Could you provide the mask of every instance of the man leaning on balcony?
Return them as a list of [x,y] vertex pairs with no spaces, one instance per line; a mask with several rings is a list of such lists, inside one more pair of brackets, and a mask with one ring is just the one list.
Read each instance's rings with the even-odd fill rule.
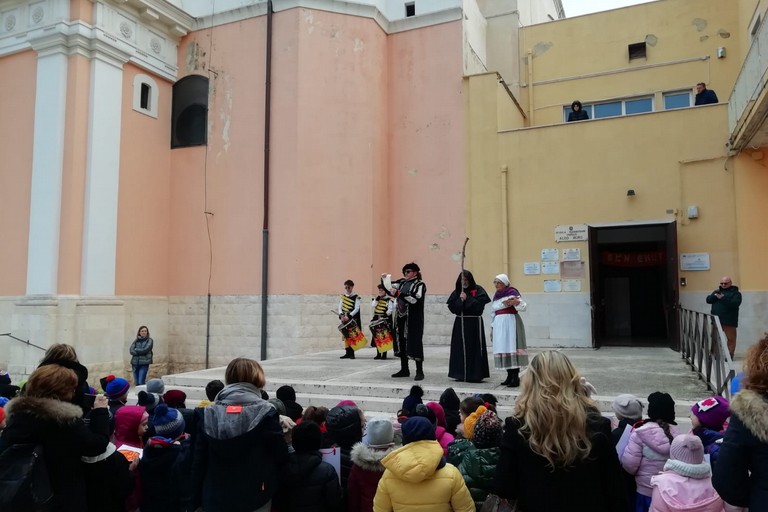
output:
[[[712,305],[711,314],[719,317],[722,327],[727,339],[727,346],[732,360],[733,359],[736,345],[737,331],[739,310],[742,300],[742,296],[737,286],[733,286],[731,277],[725,276],[720,280],[719,288],[706,297],[706,302]],[[717,338],[713,335],[713,341]]]
[[696,90],[695,103],[696,106],[700,105],[715,104],[719,102],[718,98],[715,92],[712,90],[707,89],[705,83],[701,82],[696,85],[695,90]]

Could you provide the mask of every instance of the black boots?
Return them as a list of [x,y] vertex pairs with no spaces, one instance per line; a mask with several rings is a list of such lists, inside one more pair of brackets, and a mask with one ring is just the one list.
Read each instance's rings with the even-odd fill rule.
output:
[[345,350],[345,355],[341,356],[340,359],[355,359],[354,349],[347,347]]
[[423,361],[416,360],[416,370],[415,381],[420,381],[424,379],[423,366]]
[[394,378],[405,377],[410,377],[410,372],[408,366],[408,361],[407,357],[400,357],[401,366],[401,370],[396,373],[390,376]]
[[386,360],[387,358],[387,352],[385,352],[380,355],[382,355],[381,359]]
[[375,357],[373,358],[376,360],[386,360],[387,358],[387,352],[383,352],[383,353],[377,351],[377,353]]
[[518,387],[520,384],[519,378],[519,374],[520,368],[513,369],[507,369],[507,379],[501,384],[510,387]]

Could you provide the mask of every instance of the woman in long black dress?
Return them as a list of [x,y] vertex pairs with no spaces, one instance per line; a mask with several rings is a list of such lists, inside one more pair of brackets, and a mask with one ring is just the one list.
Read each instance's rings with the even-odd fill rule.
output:
[[449,377],[460,381],[479,382],[489,377],[489,368],[483,320],[482,316],[485,305],[490,302],[490,298],[484,289],[476,284],[471,272],[465,270],[458,276],[455,289],[450,296],[447,302],[450,311],[456,315],[452,334],[449,367]]

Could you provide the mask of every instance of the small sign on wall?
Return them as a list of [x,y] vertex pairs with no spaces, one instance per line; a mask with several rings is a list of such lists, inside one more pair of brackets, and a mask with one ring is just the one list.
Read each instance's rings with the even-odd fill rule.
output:
[[563,279],[562,282],[562,287],[563,291],[568,292],[581,292],[581,280],[577,279]]
[[538,275],[541,273],[540,264],[539,262],[525,262],[523,266],[524,275]]
[[580,261],[581,257],[580,248],[571,248],[569,249],[563,249],[562,254],[562,261]]
[[682,253],[680,256],[680,270],[685,271],[697,271],[710,270],[710,257],[709,253]]
[[544,280],[544,292],[562,292],[561,280]]
[[560,264],[560,273],[561,277],[566,278],[583,278],[585,265],[583,261],[561,261]]
[[558,242],[581,241],[586,241],[588,238],[588,226],[585,224],[579,224],[575,225],[559,225],[555,227],[555,241]]
[[559,257],[559,252],[557,248],[550,248],[546,249],[541,249],[541,261],[558,261]]
[[559,266],[558,262],[550,262],[546,261],[541,263],[541,270],[542,274],[551,274],[549,275],[559,274]]

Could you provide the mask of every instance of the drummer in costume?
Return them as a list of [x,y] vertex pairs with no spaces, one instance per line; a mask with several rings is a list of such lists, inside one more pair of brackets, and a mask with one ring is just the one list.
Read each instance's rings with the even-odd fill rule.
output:
[[484,325],[482,316],[485,305],[489,303],[490,299],[483,287],[477,285],[471,272],[464,270],[457,278],[455,289],[450,296],[447,302],[449,310],[456,315],[451,340],[451,346],[449,362],[449,377],[460,381],[473,382],[479,382],[490,376]]
[[[373,326],[378,322],[383,320],[385,325],[391,334],[393,329],[392,318],[395,307],[394,301],[386,294],[386,290],[382,284],[378,284],[378,296],[372,299],[371,306],[373,310],[373,316],[371,322],[372,342],[372,346],[376,347],[376,333]],[[387,351],[380,352],[377,348],[377,353],[374,359],[387,359]]]
[[[361,324],[360,310],[361,306],[361,298],[353,292],[354,283],[351,279],[344,282],[345,294],[341,296],[338,308],[339,319],[344,323],[354,320],[359,328]],[[355,350],[349,346],[345,346],[345,354],[339,359],[355,359]]]
[[424,307],[426,292],[426,286],[422,279],[419,266],[415,263],[408,263],[402,269],[404,278],[396,282],[399,286],[395,289],[389,275],[382,276],[382,283],[387,289],[388,294],[397,299],[395,324],[396,332],[395,355],[401,358],[401,370],[391,377],[410,377],[408,358],[414,359],[416,363],[416,372],[415,381],[424,380],[423,365],[423,347]]

